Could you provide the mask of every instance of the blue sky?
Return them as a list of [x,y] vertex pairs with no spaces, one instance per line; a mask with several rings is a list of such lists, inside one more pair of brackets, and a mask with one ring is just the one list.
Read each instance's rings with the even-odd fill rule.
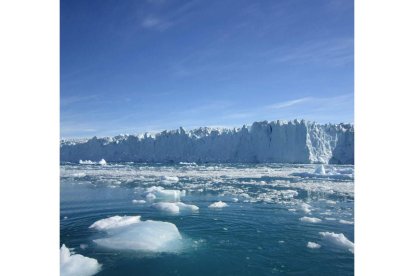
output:
[[259,1],[239,0],[203,1],[153,0],[144,1],[86,0],[61,0],[61,138],[104,136],[125,133],[131,134],[183,127],[189,129],[201,126],[216,126],[233,127],[251,123],[255,121],[302,118],[323,123],[354,122],[353,94],[354,78],[354,47],[353,0],[263,0]]

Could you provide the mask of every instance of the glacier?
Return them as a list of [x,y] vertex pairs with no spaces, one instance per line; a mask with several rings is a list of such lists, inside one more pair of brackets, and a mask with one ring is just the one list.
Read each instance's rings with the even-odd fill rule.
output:
[[320,124],[303,120],[283,121],[270,121],[255,122],[250,126],[232,129],[203,127],[187,131],[181,127],[177,130],[163,131],[156,134],[128,135],[120,135],[113,137],[82,139],[62,139],[60,145],[60,162],[79,162],[79,160],[92,160],[97,162],[103,159],[109,162],[146,162],[175,163],[184,162],[207,163],[279,163],[354,164],[354,124]]

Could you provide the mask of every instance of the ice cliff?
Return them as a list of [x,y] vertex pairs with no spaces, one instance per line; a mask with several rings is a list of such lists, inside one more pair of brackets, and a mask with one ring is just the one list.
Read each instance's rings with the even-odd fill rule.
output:
[[102,159],[111,162],[246,162],[312,163],[354,164],[354,128],[352,124],[319,124],[312,122],[300,121],[296,120],[287,122],[278,120],[270,122],[254,122],[251,126],[232,129],[218,129],[205,127],[187,131],[182,128],[177,130],[165,131],[152,135],[147,134],[139,135],[123,135],[112,137],[86,139],[82,140],[62,140],[60,148],[60,158],[62,162],[79,162],[79,160],[91,160],[98,161]]

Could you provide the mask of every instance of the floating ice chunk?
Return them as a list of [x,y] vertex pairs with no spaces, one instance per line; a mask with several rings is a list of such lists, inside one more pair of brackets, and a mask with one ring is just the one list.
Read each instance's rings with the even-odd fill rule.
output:
[[60,250],[60,276],[88,276],[93,275],[99,272],[101,268],[101,266],[96,259],[91,258],[78,254],[71,254],[68,248],[63,244]]
[[173,214],[177,214],[184,211],[188,211],[192,212],[197,211],[200,209],[195,205],[191,205],[180,202],[171,203],[169,202],[160,202],[152,205],[152,206],[158,210],[165,212],[171,213]]
[[168,184],[175,183],[179,182],[179,178],[175,176],[162,176],[161,179],[163,183]]
[[300,221],[304,222],[313,223],[317,223],[321,222],[321,219],[312,217],[305,217],[307,216],[300,218]]
[[90,160],[79,160],[79,164],[85,164],[90,165],[95,164],[97,163]]
[[221,208],[226,207],[229,205],[224,202],[220,201],[217,202],[215,202],[209,205],[208,207],[211,208]]
[[85,249],[89,246],[86,244],[80,244],[80,246],[79,247],[84,250]]
[[[180,196],[184,195],[185,194],[178,190],[165,190],[163,187],[153,186],[146,190],[146,195],[147,199],[153,199],[157,198],[159,200],[168,201],[173,202],[180,201]],[[155,197],[150,196],[150,198],[147,197],[152,193]]]
[[298,196],[298,192],[295,190],[283,190],[279,191],[279,193],[282,197],[284,199],[290,199],[296,196]]
[[182,238],[177,228],[174,224],[167,222],[147,220],[148,221],[140,221],[139,223],[131,225],[121,229],[123,230],[110,233],[110,237],[94,240],[94,242],[101,246],[118,250],[131,250],[153,252],[180,252],[182,245]]
[[89,228],[93,228],[97,230],[108,230],[127,226],[133,224],[139,223],[140,221],[140,216],[122,216],[124,217],[118,216],[114,216],[108,218],[99,220],[93,223]]
[[147,193],[149,194],[145,194],[147,195],[145,196],[147,200],[152,200],[156,199],[156,196],[152,193]]
[[338,202],[331,200],[326,200],[326,204],[333,205],[334,205]]
[[307,245],[308,248],[313,249],[317,249],[321,247],[322,246],[317,243],[313,242],[308,242]]
[[99,162],[98,161],[99,165],[105,165],[108,163],[103,159],[102,158]]
[[306,203],[302,203],[302,205],[301,203],[299,207],[303,212],[308,213],[312,212],[311,211],[311,209],[310,209],[312,206]]
[[342,248],[348,249],[349,251],[353,252],[354,248],[354,243],[349,240],[345,237],[343,233],[339,233],[339,234],[332,232],[319,232],[320,235],[325,239],[332,244]]
[[314,173],[316,174],[325,175],[326,173],[324,166],[325,165],[320,164],[322,165],[320,165],[315,169]]
[[159,202],[161,203],[156,203],[152,205],[154,208],[160,211],[176,214],[178,214],[180,210],[180,209],[176,204],[167,202]]
[[339,219],[339,223],[344,224],[350,224],[350,225],[355,223],[352,221],[345,220],[341,219],[340,221]]
[[189,211],[194,212],[199,210],[199,207],[195,205],[187,204],[180,202],[176,202],[178,203],[174,203],[180,208],[180,212],[183,211]]
[[137,204],[144,204],[147,202],[144,200],[138,200],[134,199],[133,201],[132,199],[132,203]]
[[234,202],[238,202],[239,199],[237,198],[232,198],[233,203]]

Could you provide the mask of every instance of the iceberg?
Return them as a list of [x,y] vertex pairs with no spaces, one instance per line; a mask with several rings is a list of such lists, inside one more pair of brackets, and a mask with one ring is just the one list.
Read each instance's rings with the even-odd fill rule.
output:
[[266,162],[289,163],[344,164],[354,164],[354,126],[350,124],[320,124],[300,120],[288,121],[271,121],[255,122],[250,126],[244,126],[240,128],[226,129],[203,127],[187,131],[182,128],[175,130],[161,132],[154,135],[120,135],[112,137],[84,139],[80,140],[61,140],[60,147],[60,157],[62,162],[77,162],[81,160],[98,160],[103,159],[112,162],[146,162],[203,163],[207,162],[228,163],[232,162],[247,163],[262,163]]
[[71,254],[70,250],[63,244],[60,250],[60,276],[89,276],[93,275],[97,273],[101,270],[101,266],[96,259],[91,258],[78,254]]

